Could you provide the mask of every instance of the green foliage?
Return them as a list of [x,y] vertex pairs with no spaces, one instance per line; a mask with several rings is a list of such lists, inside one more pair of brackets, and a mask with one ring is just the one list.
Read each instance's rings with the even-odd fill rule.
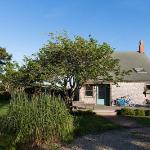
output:
[[10,90],[15,88],[13,87],[16,87],[18,85],[17,78],[16,78],[18,74],[18,70],[19,66],[18,63],[17,63],[14,61],[12,61],[12,55],[11,55],[7,52],[5,48],[0,47],[0,80],[2,81],[4,88],[5,86],[5,90],[7,90],[12,91]]
[[65,105],[61,100],[54,98],[52,98],[46,95],[36,96],[33,97],[31,101],[28,101],[28,98],[23,94],[17,95],[19,94],[13,96],[13,98],[9,107],[9,110],[7,115],[2,118],[1,122],[1,126],[2,128],[0,130],[1,134],[9,137],[12,145],[16,145],[17,143],[28,144],[26,143],[36,146],[45,143],[53,143],[62,141],[66,142],[72,140],[73,136],[73,119],[69,112],[68,111]]
[[[113,54],[113,48],[109,44],[105,43],[99,44],[96,39],[95,39],[90,36],[86,39],[80,36],[75,36],[70,39],[66,33],[60,34],[54,35],[56,34],[50,33],[50,38],[47,44],[39,50],[39,52],[31,57],[25,57],[24,61],[24,65],[20,67],[15,63],[9,63],[6,68],[6,72],[3,78],[3,82],[7,85],[17,89],[21,89],[25,87],[31,87],[37,83],[41,86],[43,83],[45,81],[50,83],[53,89],[58,88],[56,89],[61,89],[64,93],[64,98],[68,105],[78,91],[83,85],[86,81],[91,80],[96,83],[100,81],[110,81],[114,82],[121,81],[125,75],[130,71],[125,71],[120,69],[119,63],[119,59],[114,59]],[[70,89],[70,93],[68,94],[67,90],[68,86]]]
[[10,54],[9,55],[5,48],[0,47],[0,73],[3,73],[4,71],[5,65],[9,63],[12,57]]
[[[109,44],[105,43],[100,44],[93,38],[91,36],[87,39],[80,36],[74,36],[74,38],[69,38],[67,34],[60,34],[56,35],[51,33],[50,38],[47,44],[42,48],[40,50],[37,55],[32,58],[26,58],[25,61],[26,63],[23,69],[24,71],[25,83],[32,84],[38,81],[38,82],[47,81],[51,83],[54,88],[61,88],[64,92],[66,100],[72,100],[75,94],[83,85],[86,81],[91,80],[94,82],[98,82],[99,80],[104,81],[110,81],[114,82],[122,80],[124,76],[128,71],[120,70],[119,61],[118,59],[114,59],[113,54],[113,48]],[[66,93],[68,85],[70,88],[70,94]]]
[[142,109],[137,109],[133,110],[135,111],[135,116],[145,116],[145,111]]
[[118,111],[118,115],[120,115],[127,116],[125,115],[132,116],[150,116],[150,110],[138,109],[122,108],[124,109],[122,109]]
[[150,116],[150,110],[145,110],[145,116]]
[[2,76],[2,82],[8,90],[11,90],[11,87],[13,89],[17,87],[18,85],[18,80],[17,82],[18,78],[17,79],[19,72],[19,70],[18,72],[19,67],[18,63],[17,63],[13,61],[10,62],[5,65],[5,70],[3,71],[5,71],[3,75]]
[[119,114],[124,116],[128,115],[131,116],[135,116],[135,112],[134,109],[126,108],[124,108],[120,110],[119,113]]

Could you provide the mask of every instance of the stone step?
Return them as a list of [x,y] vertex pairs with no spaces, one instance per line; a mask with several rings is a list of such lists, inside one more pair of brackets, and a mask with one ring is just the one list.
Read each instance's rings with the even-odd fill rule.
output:
[[96,113],[96,115],[105,116],[116,116],[118,114],[115,112],[111,113],[105,112],[106,113],[102,112],[104,113],[101,112],[100,113]]
[[94,111],[97,115],[108,116],[113,116],[117,115],[117,114],[116,110],[93,110],[93,113]]
[[104,110],[106,109],[96,109],[98,110],[94,110],[92,111],[96,113],[101,112],[108,112],[113,113],[111,112],[116,112],[116,110],[114,109]]

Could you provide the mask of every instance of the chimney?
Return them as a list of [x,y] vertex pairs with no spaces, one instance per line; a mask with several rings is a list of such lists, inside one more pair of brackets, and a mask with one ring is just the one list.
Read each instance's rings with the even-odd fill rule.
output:
[[139,51],[138,52],[142,54],[143,52],[144,54],[144,44],[143,40],[140,40],[139,43]]

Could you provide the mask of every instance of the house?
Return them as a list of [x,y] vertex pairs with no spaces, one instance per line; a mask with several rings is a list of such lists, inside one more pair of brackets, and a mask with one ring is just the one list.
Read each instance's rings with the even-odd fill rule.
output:
[[139,43],[139,50],[136,52],[131,51],[121,52],[114,52],[114,54],[113,54],[115,58],[120,59],[120,65],[122,69],[127,70],[132,70],[132,72],[130,75],[126,76],[125,77],[123,81],[118,83],[118,85],[109,82],[96,84],[88,82],[80,89],[79,94],[79,100],[80,102],[84,102],[86,104],[92,104],[111,105],[111,101],[121,97],[129,95],[136,103],[141,105],[144,103],[145,99],[150,99],[150,60],[146,55],[144,52],[144,42],[141,40]]

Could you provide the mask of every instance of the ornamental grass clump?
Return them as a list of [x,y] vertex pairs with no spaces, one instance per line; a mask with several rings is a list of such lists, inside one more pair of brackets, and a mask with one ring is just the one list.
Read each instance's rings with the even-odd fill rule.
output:
[[57,98],[53,98],[47,95],[33,96],[31,100],[29,100],[25,94],[16,94],[18,95],[14,95],[12,99],[10,104],[9,109],[7,116],[5,116],[1,122],[1,126],[2,128],[0,130],[1,134],[5,136],[9,136],[11,140],[11,144],[15,145],[16,144],[25,144],[25,145],[29,144],[33,146],[33,147],[38,145],[50,143],[52,144],[62,142],[67,142],[73,139],[73,119],[66,107],[63,101]]

